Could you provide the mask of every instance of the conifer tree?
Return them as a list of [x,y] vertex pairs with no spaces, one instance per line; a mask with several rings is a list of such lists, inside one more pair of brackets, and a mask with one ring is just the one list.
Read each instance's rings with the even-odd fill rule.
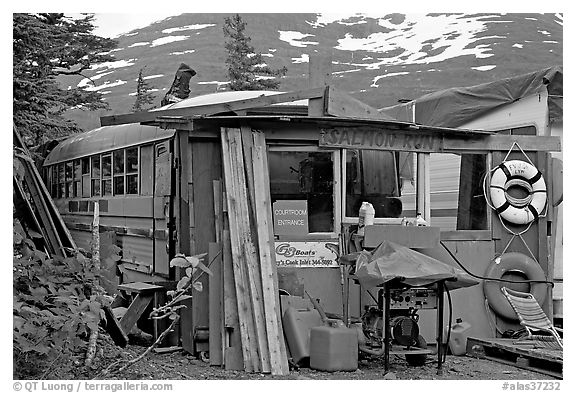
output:
[[100,92],[87,90],[83,88],[62,86],[59,77],[66,75],[80,75],[94,64],[115,59],[108,53],[118,45],[116,41],[94,35],[93,15],[85,14],[81,19],[71,19],[60,13],[41,13],[37,14],[13,14],[13,123],[19,129],[27,144],[36,145],[53,138],[80,131],[79,126],[61,115],[67,110],[73,108],[92,110],[107,108]]
[[277,90],[281,82],[274,77],[280,77],[285,75],[287,71],[286,67],[279,69],[272,69],[263,61],[261,53],[256,53],[254,47],[250,45],[251,38],[245,33],[246,23],[242,19],[238,13],[232,17],[225,17],[223,30],[226,40],[225,47],[228,52],[228,56],[226,61],[231,90]]
[[137,82],[136,91],[136,99],[131,111],[135,112],[142,111],[154,108],[153,102],[154,104],[155,97],[151,90],[153,87],[149,86],[143,76],[143,72],[146,67],[142,67],[139,71]]

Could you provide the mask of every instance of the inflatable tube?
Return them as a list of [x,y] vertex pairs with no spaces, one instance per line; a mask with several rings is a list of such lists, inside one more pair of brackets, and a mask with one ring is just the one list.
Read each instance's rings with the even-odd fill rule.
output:
[[[486,278],[501,279],[507,272],[518,272],[523,274],[530,280],[545,281],[546,279],[544,272],[538,263],[531,258],[521,253],[513,252],[506,253],[492,262],[488,267],[484,275]],[[491,308],[500,316],[512,320],[518,320],[517,315],[500,289],[508,283],[488,280],[484,280],[483,288],[485,296]],[[530,283],[530,292],[542,307],[547,293],[547,287],[545,283]]]
[[[544,209],[547,201],[546,186],[542,173],[532,165],[527,162],[519,160],[504,161],[497,167],[492,176],[490,187],[490,197],[493,205],[497,213],[504,219],[512,223],[519,224],[526,224],[531,222],[537,218]],[[527,197],[520,199],[514,197],[508,193],[509,187],[519,187],[525,189],[528,195]]]

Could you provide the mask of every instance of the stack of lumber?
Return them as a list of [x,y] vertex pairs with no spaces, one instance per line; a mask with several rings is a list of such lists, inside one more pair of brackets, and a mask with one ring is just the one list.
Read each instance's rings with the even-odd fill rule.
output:
[[[209,251],[209,260],[221,258],[221,264],[211,264],[211,269],[221,269],[215,277],[222,276],[222,280],[215,279],[209,283],[211,293],[210,302],[210,358],[212,364],[219,364],[228,369],[241,369],[247,372],[270,373],[274,375],[287,375],[289,371],[288,362],[281,320],[273,234],[265,135],[247,128],[223,128],[221,133],[224,171],[224,185],[214,181],[214,194],[217,242],[212,244]],[[222,299],[216,295],[223,292]]]

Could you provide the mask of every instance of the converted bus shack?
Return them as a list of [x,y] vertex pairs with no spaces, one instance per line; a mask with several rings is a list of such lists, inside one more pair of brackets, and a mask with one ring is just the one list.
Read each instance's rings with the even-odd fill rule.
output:
[[[55,148],[44,162],[45,178],[64,220],[81,248],[87,246],[93,203],[99,201],[102,228],[115,231],[123,254],[118,267],[123,281],[165,282],[177,278],[168,261],[177,253],[192,255],[208,252],[211,243],[222,239],[214,203],[221,197],[215,184],[226,184],[223,166],[223,137],[228,129],[240,130],[243,136],[259,134],[265,138],[276,264],[279,289],[296,296],[308,293],[319,300],[326,312],[360,318],[365,306],[374,303],[373,298],[356,285],[350,286],[350,310],[343,310],[343,280],[337,257],[363,247],[362,239],[355,234],[361,202],[372,202],[377,214],[371,231],[372,243],[389,238],[451,264],[455,263],[439,241],[472,273],[482,278],[500,253],[516,251],[532,257],[547,279],[552,282],[553,262],[548,257],[547,227],[552,218],[546,211],[534,220],[519,240],[505,228],[497,212],[490,209],[483,193],[487,172],[507,158],[529,159],[542,174],[550,194],[553,188],[549,152],[561,150],[559,137],[499,135],[485,131],[423,126],[385,118],[367,106],[329,87],[289,93],[237,92],[193,98],[153,111],[102,118],[103,127],[70,138]],[[405,227],[401,225],[406,214],[402,201],[405,184],[415,181],[414,207],[430,222],[430,197],[429,154],[448,153],[460,156],[457,228],[443,232],[434,227],[416,227],[410,240],[405,238]],[[453,315],[473,323],[472,336],[496,337],[499,332],[518,327],[518,322],[487,307],[482,286],[474,286],[453,300]],[[183,347],[192,354],[207,349],[202,333],[209,325],[209,278],[203,277],[204,292],[195,295],[190,308],[182,312],[180,331]],[[426,340],[432,342],[434,317],[423,313],[421,319]],[[551,312],[551,288],[547,288],[541,301],[547,313]],[[517,289],[531,290],[529,283],[518,283]]]

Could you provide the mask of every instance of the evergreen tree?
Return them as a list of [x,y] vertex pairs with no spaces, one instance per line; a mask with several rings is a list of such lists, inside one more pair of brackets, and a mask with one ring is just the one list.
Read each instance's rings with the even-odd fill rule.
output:
[[155,98],[154,94],[150,91],[153,87],[149,86],[145,80],[143,76],[143,72],[146,67],[142,67],[139,71],[137,82],[136,91],[136,99],[132,109],[133,112],[148,110],[154,108],[154,105],[153,105]]
[[48,14],[13,14],[13,120],[28,144],[36,145],[46,140],[79,131],[79,127],[73,122],[64,118],[62,114],[67,110],[73,108],[92,110],[107,108],[100,92],[88,91],[82,88],[74,87],[65,90],[59,85],[58,77],[62,75],[82,75],[83,71],[89,69],[93,64],[113,60],[113,56],[106,53],[117,46],[117,41],[93,35],[93,15],[87,14],[76,20],[65,17],[61,12]]
[[280,82],[273,77],[284,76],[287,71],[286,67],[279,69],[272,69],[263,61],[261,53],[256,53],[254,47],[250,45],[251,38],[245,34],[246,24],[238,14],[231,18],[226,17],[224,23],[223,31],[226,39],[225,47],[228,52],[228,56],[226,61],[231,90],[274,90],[278,89]]

